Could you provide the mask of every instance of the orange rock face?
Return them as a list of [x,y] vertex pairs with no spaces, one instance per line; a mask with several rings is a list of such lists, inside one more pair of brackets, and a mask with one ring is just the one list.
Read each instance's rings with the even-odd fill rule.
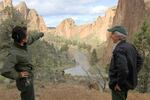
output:
[[76,25],[74,20],[70,18],[66,19],[62,22],[61,23],[61,24],[57,26],[56,30],[56,34],[61,36],[65,36],[65,37],[69,38],[77,36],[82,39],[93,35],[97,35],[101,41],[106,41],[107,39],[107,34],[106,29],[112,25],[114,15],[115,15],[116,10],[115,6],[114,8],[108,9],[108,10],[105,15],[106,16],[100,17],[98,17],[96,21],[90,24],[86,24],[78,26]]
[[[29,9],[26,4],[25,2],[21,2],[20,4],[15,7],[14,8],[18,11],[19,11],[22,16],[26,19],[27,19],[28,23],[28,25],[27,25],[29,30],[32,31],[37,30],[35,31],[47,32],[47,27],[42,17],[39,15],[38,14],[34,9]],[[12,2],[12,0],[3,0],[0,4],[0,11],[2,11],[5,7],[10,6],[8,7],[13,7]],[[4,16],[1,16],[1,18],[2,20]]]

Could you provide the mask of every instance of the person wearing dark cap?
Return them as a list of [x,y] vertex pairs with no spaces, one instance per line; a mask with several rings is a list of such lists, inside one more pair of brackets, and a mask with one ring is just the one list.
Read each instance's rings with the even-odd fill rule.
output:
[[44,36],[44,33],[40,33],[32,34],[29,35],[27,32],[27,28],[25,27],[23,27],[17,26],[13,28],[12,33],[12,38],[14,41],[14,43],[5,61],[2,69],[1,70],[1,75],[7,78],[11,79],[16,80],[17,89],[21,91],[21,100],[35,100],[34,92],[33,79],[33,65],[31,63],[31,59],[30,55],[28,51],[28,45],[30,45],[35,41]]
[[127,98],[128,90],[133,89],[136,87],[137,83],[137,75],[140,70],[143,63],[143,59],[140,55],[136,49],[133,44],[129,43],[126,41],[128,33],[127,33],[126,29],[122,26],[115,26],[109,29],[108,28],[108,32],[110,32],[110,36],[113,42],[114,43],[115,43],[113,50],[113,52],[109,69],[109,86],[112,92],[112,100],[126,100]]

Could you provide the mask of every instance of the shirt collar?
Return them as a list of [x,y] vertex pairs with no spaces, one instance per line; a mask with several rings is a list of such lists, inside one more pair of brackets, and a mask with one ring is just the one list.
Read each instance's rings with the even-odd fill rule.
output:
[[117,46],[122,43],[126,42],[126,40],[122,40],[118,41],[118,42],[114,44],[113,48],[113,52]]
[[113,48],[113,52],[114,51],[116,47],[121,41],[122,40],[118,41],[118,42],[114,44]]

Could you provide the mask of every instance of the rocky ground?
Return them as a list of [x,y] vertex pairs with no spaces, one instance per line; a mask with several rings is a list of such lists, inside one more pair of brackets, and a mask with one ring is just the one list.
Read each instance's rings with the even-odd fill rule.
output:
[[[90,90],[82,86],[73,85],[75,86],[73,86],[64,84],[54,85],[50,84],[48,85],[36,85],[36,100],[111,100],[111,96],[109,92],[101,93],[99,91],[92,89],[94,90]],[[0,100],[20,100],[19,97],[19,93],[15,87],[16,86],[12,86],[8,87],[5,85],[1,84],[0,87]],[[127,100],[149,100],[150,96],[150,94],[146,94],[132,93],[130,92]]]

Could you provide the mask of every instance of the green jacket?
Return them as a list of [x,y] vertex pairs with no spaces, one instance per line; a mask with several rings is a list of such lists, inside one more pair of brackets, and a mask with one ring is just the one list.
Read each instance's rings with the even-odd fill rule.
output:
[[30,45],[35,41],[42,37],[43,37],[44,34],[42,33],[35,33],[37,34],[33,34],[29,35],[28,39],[28,43],[24,46],[21,46],[16,43],[13,44],[12,48],[11,48],[9,53],[5,61],[2,69],[1,70],[1,75],[8,78],[13,79],[15,80],[19,78],[19,72],[23,71],[27,71],[32,72],[33,67],[31,63],[31,57],[29,53],[28,52],[28,45]]

